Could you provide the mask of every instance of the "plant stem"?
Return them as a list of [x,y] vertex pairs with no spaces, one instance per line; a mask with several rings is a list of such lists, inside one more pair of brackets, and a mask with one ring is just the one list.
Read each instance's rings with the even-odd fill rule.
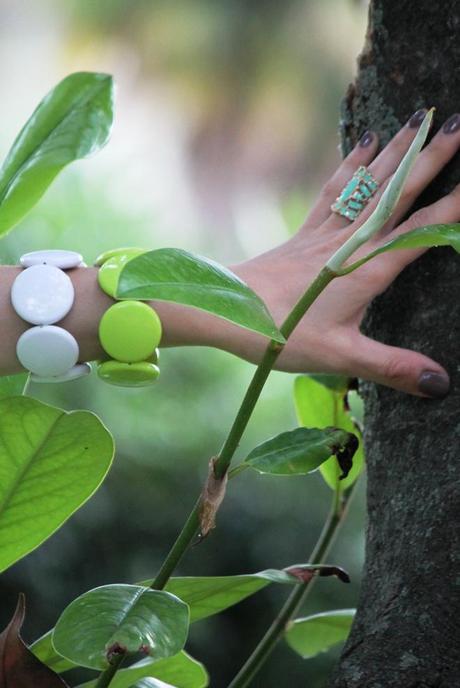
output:
[[[266,381],[284,347],[276,342],[272,341],[266,350],[262,360],[257,369],[251,381],[234,422],[215,464],[215,474],[218,479],[226,473]],[[325,266],[311,284],[289,314],[281,326],[280,331],[287,340],[309,308],[325,288],[337,275]]]
[[100,674],[94,688],[107,688],[110,684],[112,679],[120,667],[126,656],[125,654],[119,654],[109,666],[105,671]]
[[[279,614],[273,622],[249,658],[229,685],[229,688],[244,688],[248,686],[268,658],[278,642],[284,634],[287,624],[297,612],[311,590],[315,577],[300,585],[296,586],[286,601]],[[354,486],[347,494],[341,498],[339,489],[334,492],[330,511],[318,540],[308,561],[313,564],[319,564],[323,562],[343,521],[346,514],[346,508],[349,503],[355,488]]]
[[162,565],[156,577],[150,587],[153,589],[160,590],[164,588],[174,570],[188,547],[196,535],[199,525],[199,517],[201,501],[201,495],[192,510],[180,533]]
[[[278,357],[283,349],[283,345],[271,340],[261,361],[256,370],[247,390],[223,447],[215,462],[214,470],[216,479],[222,478],[226,473],[267,379]],[[185,524],[151,586],[154,589],[163,589],[180,560],[197,533],[199,524],[201,496],[196,503]],[[296,304],[280,328],[280,331],[287,340],[308,309],[330,282],[337,276],[325,266]]]

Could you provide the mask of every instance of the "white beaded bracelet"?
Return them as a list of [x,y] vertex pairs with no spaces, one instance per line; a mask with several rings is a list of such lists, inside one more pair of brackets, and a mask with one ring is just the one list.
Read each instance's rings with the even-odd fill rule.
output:
[[58,250],[45,250],[24,254],[20,259],[20,264],[25,268],[14,280],[11,291],[11,300],[13,308],[22,319],[34,326],[24,332],[17,341],[16,354],[22,366],[30,371],[32,380],[36,382],[62,382],[75,379],[88,374],[92,370],[88,363],[77,363],[79,356],[78,343],[71,333],[55,324],[64,318],[71,310],[74,300],[74,288],[69,276],[63,271],[84,265],[80,254],[72,251]]

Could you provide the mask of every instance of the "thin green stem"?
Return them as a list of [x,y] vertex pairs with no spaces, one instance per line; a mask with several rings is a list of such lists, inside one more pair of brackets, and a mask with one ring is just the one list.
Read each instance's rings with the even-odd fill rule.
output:
[[160,590],[164,588],[170,577],[184,553],[196,535],[199,525],[199,519],[201,500],[200,496],[193,508],[180,533],[162,565],[156,577],[151,585],[152,589]]
[[[222,478],[227,472],[234,454],[237,448],[267,379],[278,357],[283,349],[283,345],[271,340],[261,361],[256,370],[247,390],[223,447],[214,464],[214,472],[217,479]],[[196,536],[198,532],[201,500],[201,496],[196,503],[185,524],[152,584],[152,589],[163,589],[190,544]],[[326,287],[337,275],[327,268],[323,268],[319,274],[293,308],[279,330],[287,340],[308,309]]]
[[101,673],[95,685],[95,688],[107,688],[110,684],[113,678],[120,667],[126,656],[125,654],[117,655],[113,662],[105,671]]
[[[261,361],[256,370],[247,390],[223,447],[214,464],[214,471],[216,479],[223,478],[228,470],[232,459],[269,375],[284,346],[272,340],[268,346]],[[152,589],[160,590],[164,588],[175,569],[190,545],[197,535],[200,523],[201,494],[187,519],[180,533],[168,554],[151,586]],[[281,326],[280,330],[286,341],[312,304],[331,281],[336,277],[335,273],[325,266],[298,301]],[[110,683],[119,666],[111,665],[99,678],[95,688],[106,688]]]
[[[244,688],[248,686],[268,658],[286,630],[286,626],[301,606],[312,589],[315,577],[294,588],[294,589],[286,601],[279,614],[273,622],[249,658],[229,685],[229,688]],[[340,497],[340,491],[336,490],[333,496],[331,508],[329,514],[322,531],[308,561],[313,564],[319,564],[323,562],[332,544],[346,513],[346,508],[354,491],[354,486],[347,495]]]

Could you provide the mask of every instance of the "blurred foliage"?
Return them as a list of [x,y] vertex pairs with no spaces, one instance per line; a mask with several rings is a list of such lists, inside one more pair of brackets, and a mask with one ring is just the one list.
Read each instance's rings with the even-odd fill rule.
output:
[[[63,173],[30,216],[0,243],[0,261],[12,263],[24,252],[46,247],[64,247],[82,252],[88,264],[102,251],[121,245],[178,246],[202,253],[227,264],[275,245],[300,225],[318,189],[338,160],[336,132],[339,102],[352,75],[354,59],[362,44],[366,8],[350,0],[220,0],[155,0],[44,0],[39,5],[20,0],[2,0],[0,7],[0,56],[9,67],[0,72],[0,86],[8,96],[2,106],[0,153],[5,153],[18,129],[47,90],[68,72],[84,69],[112,72],[119,87],[113,140],[99,156]],[[57,387],[31,386],[30,394],[67,409],[88,408],[98,413],[115,436],[118,449],[114,467],[100,492],[42,547],[0,577],[2,624],[10,617],[20,589],[27,594],[29,615],[24,634],[29,641],[50,628],[69,601],[90,588],[113,582],[134,582],[153,576],[201,488],[209,457],[219,449],[252,372],[252,366],[216,350],[163,350],[160,381],[153,389],[132,391],[107,387],[92,377]],[[183,575],[229,575],[287,566],[307,559],[329,508],[330,493],[318,474],[293,478],[251,475],[247,472],[232,481],[215,530],[205,542],[192,549],[177,572]],[[288,592],[281,587],[272,586],[222,615],[194,624],[188,650],[209,667],[215,688],[225,686],[257,642]],[[319,581],[302,614],[355,606],[362,558],[363,486],[329,560],[349,569],[353,585],[342,586],[329,579]],[[292,395],[293,377],[275,372],[269,382],[239,450],[239,459],[267,438],[296,426]],[[254,685],[269,688],[282,685],[324,687],[336,651],[305,662],[281,644]]]

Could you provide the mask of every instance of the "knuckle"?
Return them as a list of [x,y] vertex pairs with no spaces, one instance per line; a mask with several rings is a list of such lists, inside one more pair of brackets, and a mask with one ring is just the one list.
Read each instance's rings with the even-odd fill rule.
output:
[[391,357],[384,362],[382,372],[385,379],[394,383],[403,381],[407,380],[410,375],[410,369],[406,361],[399,359],[395,357]]
[[331,179],[326,182],[321,190],[320,195],[325,199],[331,199],[335,200],[335,197],[339,194],[340,190],[337,183],[334,182],[334,179]]
[[425,225],[430,224],[431,221],[429,208],[423,207],[414,212],[410,217],[408,221],[408,225],[410,229],[420,227]]

